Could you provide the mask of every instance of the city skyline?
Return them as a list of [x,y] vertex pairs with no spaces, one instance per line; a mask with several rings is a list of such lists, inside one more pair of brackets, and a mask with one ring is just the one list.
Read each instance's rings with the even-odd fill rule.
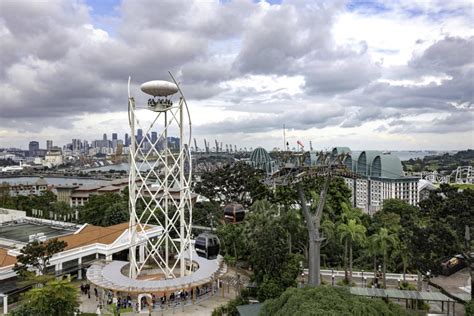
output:
[[133,92],[138,104],[146,104],[146,96],[139,91],[138,84],[151,79],[168,79],[167,70],[172,71],[181,83],[192,113],[194,136],[198,139],[219,140],[242,147],[283,147],[283,124],[287,126],[286,137],[292,144],[299,140],[320,149],[341,143],[355,149],[369,148],[384,150],[460,150],[474,147],[473,122],[473,55],[474,31],[471,26],[473,10],[469,1],[442,2],[410,1],[383,2],[375,1],[270,1],[167,2],[165,7],[149,1],[88,1],[46,2],[2,1],[0,31],[2,63],[0,118],[0,147],[28,147],[29,140],[37,140],[42,144],[49,139],[56,144],[64,144],[75,138],[92,140],[112,130],[122,136],[128,132],[126,110],[126,80],[132,75]]

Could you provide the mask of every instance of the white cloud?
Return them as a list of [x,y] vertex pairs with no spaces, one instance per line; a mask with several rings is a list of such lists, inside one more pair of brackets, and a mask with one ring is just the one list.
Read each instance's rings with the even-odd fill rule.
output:
[[342,2],[284,1],[280,6],[246,0],[222,1],[143,1],[123,0],[111,16],[93,17],[88,7],[81,1],[21,1],[5,0],[0,3],[0,97],[0,145],[26,145],[29,140],[52,138],[60,144],[74,138],[94,139],[106,132],[126,133],[128,129],[125,114],[127,77],[131,74],[138,102],[145,102],[146,97],[139,93],[138,83],[152,79],[166,79],[168,69],[181,81],[190,105],[196,137],[219,138],[226,142],[249,143],[248,147],[260,144],[270,148],[281,144],[281,125],[287,124],[289,138],[326,146],[344,144],[357,148],[447,148],[472,147],[472,125],[463,122],[454,129],[448,125],[469,116],[473,108],[473,59],[471,55],[474,39],[472,5],[463,1],[404,1],[348,3]]

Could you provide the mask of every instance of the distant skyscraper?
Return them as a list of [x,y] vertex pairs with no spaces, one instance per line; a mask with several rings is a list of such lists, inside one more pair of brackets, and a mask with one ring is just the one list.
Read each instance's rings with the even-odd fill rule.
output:
[[107,135],[105,132],[103,135],[103,141],[107,141]]
[[117,133],[112,133],[112,141],[115,140],[119,139],[117,137]]
[[82,142],[80,139],[72,139],[72,150],[75,151],[80,151],[82,148],[83,143]]
[[125,133],[124,146],[127,147],[129,146],[129,138],[128,133]]
[[33,157],[34,156],[36,156],[38,151],[39,151],[39,142],[37,141],[30,141],[29,144],[29,155]]
[[157,132],[152,132],[151,135],[151,141],[153,145],[155,145],[157,141]]
[[136,140],[138,144],[140,144],[143,138],[143,133],[142,129],[138,129],[137,132]]
[[51,140],[47,140],[46,143],[46,149],[49,151],[51,151],[53,147],[53,141]]

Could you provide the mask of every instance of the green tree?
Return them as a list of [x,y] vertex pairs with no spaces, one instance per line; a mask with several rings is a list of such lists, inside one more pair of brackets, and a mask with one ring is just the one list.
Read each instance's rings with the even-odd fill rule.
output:
[[263,199],[269,196],[270,192],[263,182],[264,175],[262,171],[251,166],[243,162],[239,162],[231,165],[227,165],[212,172],[203,173],[201,181],[197,183],[194,189],[196,193],[200,194],[206,197],[212,202],[216,202],[220,205],[235,202],[239,203],[248,208],[256,199]]
[[380,299],[372,299],[351,295],[347,289],[343,288],[336,288],[328,286],[321,286],[314,288],[304,288],[300,289],[292,288],[288,289],[276,299],[268,299],[263,305],[259,315],[283,316],[290,315],[363,315],[372,316],[385,315],[389,316],[410,315],[410,314],[397,305],[390,302],[386,303]]
[[105,227],[122,223],[129,221],[129,214],[127,202],[121,201],[112,204],[107,207],[104,212],[104,215],[101,220],[100,225]]
[[253,268],[257,282],[262,282],[266,277],[273,276],[277,276],[285,262],[284,261],[288,254],[288,244],[285,230],[281,221],[281,217],[276,216],[278,212],[277,207],[266,201],[258,201],[253,206],[247,218],[246,234],[248,239],[247,245],[249,253],[250,262]]
[[387,228],[382,227],[378,232],[369,237],[372,239],[373,244],[377,245],[383,255],[383,287],[386,288],[386,274],[387,270],[388,252],[390,248],[395,248],[399,241],[396,234],[392,233],[391,234]]
[[[349,219],[347,223],[342,223],[338,226],[338,230],[340,235],[341,241],[345,241],[345,256],[346,260],[345,269],[345,275],[346,279],[350,285],[352,278],[353,253],[353,244],[356,243],[362,244],[365,240],[366,235],[366,228],[362,225],[357,223],[356,219]],[[349,277],[347,274],[347,252],[348,250],[349,264]]]
[[28,291],[24,296],[19,307],[13,311],[12,316],[29,316],[33,315],[42,316],[64,316],[75,315],[79,305],[78,289],[68,280],[53,280],[40,287],[36,287]]
[[65,241],[61,241],[56,238],[43,242],[40,242],[36,240],[27,244],[27,245],[20,250],[21,254],[17,257],[17,261],[13,269],[18,273],[23,276],[28,276],[29,270],[34,269],[38,270],[40,274],[45,275],[50,261],[54,254],[59,253],[67,247],[67,243]]
[[216,227],[218,223],[222,221],[224,217],[223,214],[223,210],[218,203],[207,201],[201,202],[196,203],[193,207],[192,213],[192,217],[193,225],[200,225],[208,227]]
[[[126,199],[119,194],[113,193],[109,193],[101,195],[92,195],[87,202],[79,212],[81,223],[88,223],[93,225],[108,226],[125,222],[129,219],[128,205]],[[142,205],[138,205],[139,208]]]
[[15,203],[13,198],[11,197],[10,192],[10,187],[9,183],[3,181],[0,185],[0,207],[12,209],[15,208]]
[[66,216],[70,216],[73,212],[73,211],[70,206],[66,203],[62,201],[54,201],[56,202],[52,202],[49,209],[55,214],[58,216],[58,220],[64,220],[65,215]]
[[243,225],[233,224],[223,224],[218,226],[216,232],[218,236],[221,243],[221,251],[224,256],[227,255],[232,257],[236,261],[240,259],[245,255],[246,249],[246,241],[245,228]]

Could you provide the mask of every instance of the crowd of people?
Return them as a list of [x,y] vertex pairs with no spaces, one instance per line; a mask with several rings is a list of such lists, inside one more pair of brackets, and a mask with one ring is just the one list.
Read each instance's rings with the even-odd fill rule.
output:
[[[192,288],[190,291],[184,290],[173,292],[168,295],[158,296],[151,294],[151,300],[149,296],[142,296],[140,300],[134,302],[131,295],[118,292],[116,296],[112,291],[108,290],[105,294],[103,298],[99,295],[99,291],[97,287],[93,288],[94,295],[95,299],[98,303],[97,308],[97,314],[101,314],[104,306],[112,306],[116,309],[118,316],[123,309],[132,309],[137,312],[144,309],[165,309],[189,303],[192,301],[193,297],[197,299],[202,298],[210,293],[214,294],[217,290],[216,285],[205,285],[207,286],[195,287],[196,294]],[[80,287],[81,293],[91,299],[91,285],[88,283],[82,283]]]

